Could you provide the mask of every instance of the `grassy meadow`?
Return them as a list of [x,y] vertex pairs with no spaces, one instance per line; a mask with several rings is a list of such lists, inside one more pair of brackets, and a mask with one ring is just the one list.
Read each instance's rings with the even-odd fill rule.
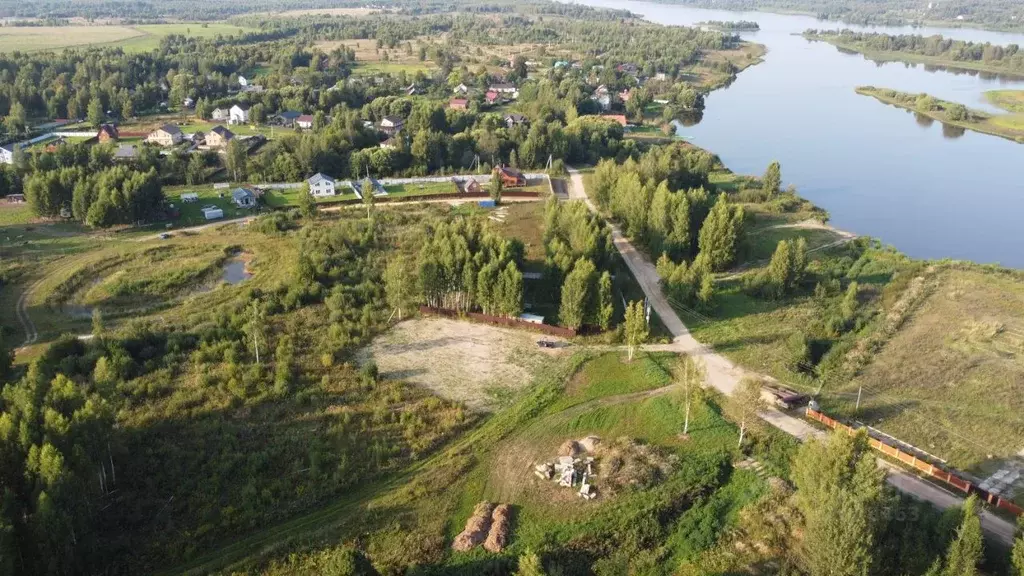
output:
[[180,23],[176,24],[130,25],[77,25],[50,27],[15,27],[9,26],[0,28],[0,52],[11,52],[16,50],[26,52],[42,51],[85,46],[117,46],[131,52],[143,52],[158,48],[161,39],[174,33],[191,37],[208,38],[220,35],[231,35],[244,32],[245,28],[223,23]]
[[984,93],[986,99],[992,104],[1012,113],[1020,113],[1024,114],[1024,90],[991,90]]

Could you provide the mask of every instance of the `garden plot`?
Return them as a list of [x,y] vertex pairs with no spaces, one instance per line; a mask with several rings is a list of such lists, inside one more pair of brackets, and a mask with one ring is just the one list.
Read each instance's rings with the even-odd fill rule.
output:
[[360,362],[375,361],[382,375],[390,379],[400,379],[429,389],[443,398],[464,403],[469,408],[476,411],[493,411],[504,400],[531,383],[533,372],[553,356],[564,353],[556,349],[540,349],[536,343],[541,337],[532,333],[468,322],[427,317],[399,323],[361,352]]

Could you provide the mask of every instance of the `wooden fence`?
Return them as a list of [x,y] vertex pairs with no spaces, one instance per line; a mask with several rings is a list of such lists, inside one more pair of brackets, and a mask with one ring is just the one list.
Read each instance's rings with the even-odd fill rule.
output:
[[[1016,516],[1024,515],[1024,509],[1013,502],[979,487],[956,473],[945,469],[884,442],[875,437],[871,436],[869,431],[869,442],[871,447],[921,472],[926,475],[967,494],[975,494],[982,500],[996,508],[1008,511]],[[841,429],[852,435],[856,434],[858,430],[815,410],[808,408],[805,415],[809,418],[821,423],[831,429]]]
[[544,324],[538,324],[515,318],[502,317],[473,312],[468,313],[447,309],[420,306],[419,310],[422,314],[442,316],[450,318],[465,318],[484,323],[531,330],[558,337],[569,338],[576,336],[577,331],[567,328]]

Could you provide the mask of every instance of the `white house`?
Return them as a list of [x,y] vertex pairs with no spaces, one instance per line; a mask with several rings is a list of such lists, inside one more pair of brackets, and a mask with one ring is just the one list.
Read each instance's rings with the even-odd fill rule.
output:
[[307,130],[313,128],[314,120],[314,115],[303,114],[296,119],[295,124],[298,128]]
[[238,78],[238,82],[240,86],[244,87],[248,86],[248,80],[243,76],[239,76]]
[[9,145],[0,146],[0,163],[7,164],[13,164],[14,160],[14,152],[16,144],[7,144]]
[[249,122],[249,106],[243,107],[240,105],[234,105],[229,112],[229,124],[245,124]]
[[211,116],[211,120],[219,122],[225,122],[229,120],[230,116],[230,109],[222,108],[217,108],[212,111]]
[[509,97],[513,99],[518,99],[519,92],[517,87],[515,85],[507,83],[497,83],[499,84],[494,84],[489,87],[489,91]]
[[335,179],[322,173],[318,173],[307,180],[309,186],[310,194],[316,197],[334,196],[336,194]]
[[462,95],[466,95],[469,91],[469,87],[463,83],[460,83],[458,86],[454,87],[453,92],[455,94]]
[[401,117],[395,116],[385,116],[380,123],[380,130],[390,135],[393,135],[400,131],[404,126],[404,121]]
[[244,188],[238,188],[231,191],[231,193],[233,202],[239,207],[244,208],[251,208],[256,206],[257,201],[256,196],[251,190]]

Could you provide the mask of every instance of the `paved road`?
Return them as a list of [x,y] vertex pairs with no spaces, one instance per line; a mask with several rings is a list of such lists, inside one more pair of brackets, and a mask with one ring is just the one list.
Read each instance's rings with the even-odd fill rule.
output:
[[[644,348],[677,351],[699,359],[705,366],[708,384],[726,395],[731,395],[741,380],[748,376],[774,381],[773,378],[745,370],[695,339],[663,294],[655,266],[625,238],[618,226],[609,222],[615,246],[640,285],[654,310],[673,337],[672,345]],[[880,458],[879,463],[889,471],[888,483],[903,492],[942,508],[959,507],[963,501],[961,497],[926,481]],[[802,419],[791,416],[775,409],[769,409],[760,416],[771,425],[801,440],[824,437],[826,433]],[[992,536],[1007,544],[1013,544],[1015,527],[1012,523],[984,510],[981,514],[982,527]],[[590,210],[597,213],[597,209],[586,195],[582,174],[570,167],[569,199],[584,201]]]

